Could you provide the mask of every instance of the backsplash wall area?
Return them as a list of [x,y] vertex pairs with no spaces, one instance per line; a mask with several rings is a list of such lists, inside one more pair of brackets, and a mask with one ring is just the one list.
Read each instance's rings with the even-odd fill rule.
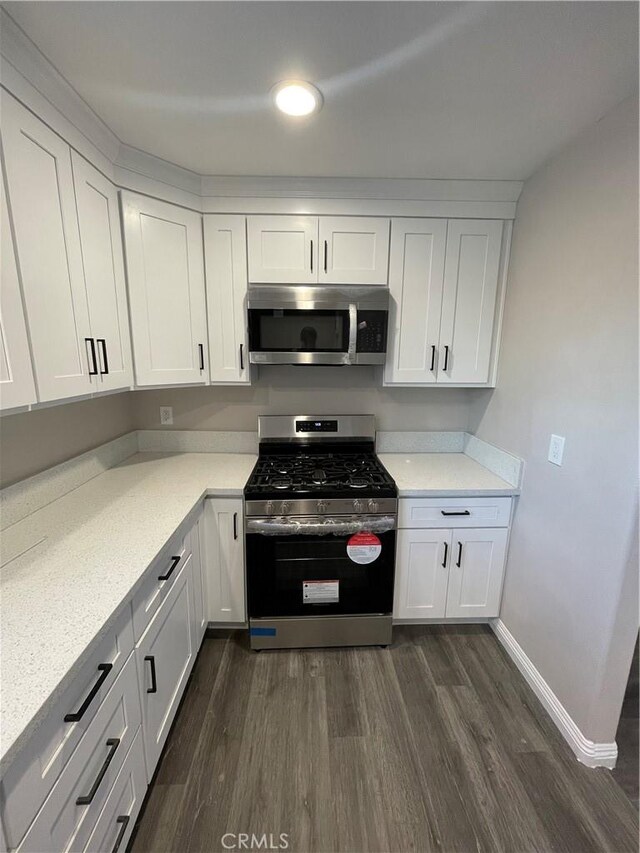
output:
[[[225,430],[255,430],[258,416],[272,414],[374,414],[379,430],[467,430],[472,404],[491,393],[493,389],[382,388],[378,370],[367,367],[332,368],[306,367],[261,367],[251,387],[225,386],[138,391],[133,396],[132,403],[137,429]],[[173,406],[173,427],[160,427],[159,406]]]

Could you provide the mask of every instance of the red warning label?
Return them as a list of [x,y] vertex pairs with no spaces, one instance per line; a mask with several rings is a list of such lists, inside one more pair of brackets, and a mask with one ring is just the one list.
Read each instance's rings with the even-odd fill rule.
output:
[[352,561],[359,564],[368,564],[374,562],[380,555],[382,548],[380,539],[374,534],[366,532],[363,532],[352,535],[347,543],[347,554]]

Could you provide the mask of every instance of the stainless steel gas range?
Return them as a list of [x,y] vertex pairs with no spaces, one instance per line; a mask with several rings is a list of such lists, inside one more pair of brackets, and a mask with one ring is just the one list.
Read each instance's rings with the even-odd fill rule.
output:
[[248,605],[251,646],[255,649],[297,647],[365,645],[386,645],[391,642],[397,508],[397,485],[375,455],[375,424],[373,416],[319,416],[298,415],[259,417],[259,458],[244,490]]

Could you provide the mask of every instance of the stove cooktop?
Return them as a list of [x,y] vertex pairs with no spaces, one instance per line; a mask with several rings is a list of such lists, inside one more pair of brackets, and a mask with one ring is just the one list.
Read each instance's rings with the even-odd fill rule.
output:
[[360,494],[373,495],[381,497],[396,497],[395,483],[374,453],[295,453],[260,456],[245,488],[245,497],[260,499],[294,498],[307,496],[336,498],[341,497],[356,497]]

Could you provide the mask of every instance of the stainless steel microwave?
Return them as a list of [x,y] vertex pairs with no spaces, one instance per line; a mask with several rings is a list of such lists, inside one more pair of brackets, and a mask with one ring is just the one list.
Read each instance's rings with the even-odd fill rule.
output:
[[386,351],[389,301],[388,289],[378,287],[338,287],[272,286],[250,286],[247,303],[250,359],[251,364],[335,365],[384,364]]

